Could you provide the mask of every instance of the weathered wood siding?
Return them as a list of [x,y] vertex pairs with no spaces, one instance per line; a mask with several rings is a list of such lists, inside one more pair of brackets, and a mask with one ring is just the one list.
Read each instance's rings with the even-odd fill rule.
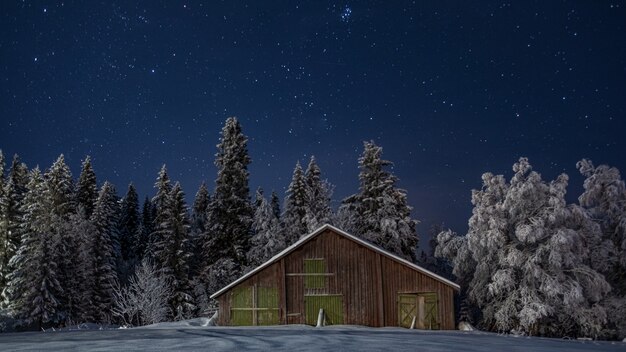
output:
[[[305,295],[342,295],[344,306],[343,316],[344,324],[374,326],[398,326],[398,308],[397,301],[399,293],[411,293],[436,292],[438,296],[438,312],[441,329],[454,329],[453,288],[410,267],[360,244],[331,230],[327,230],[295,249],[275,263],[252,276],[218,297],[220,307],[219,318],[219,325],[230,325],[230,298],[233,290],[242,285],[249,286],[277,287],[279,292],[280,318],[281,324],[305,324]],[[325,259],[327,274],[323,288],[305,288],[305,280],[304,259]]]

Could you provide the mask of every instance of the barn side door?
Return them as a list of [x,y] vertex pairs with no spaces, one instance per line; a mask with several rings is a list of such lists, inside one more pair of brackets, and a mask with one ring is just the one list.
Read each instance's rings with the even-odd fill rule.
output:
[[320,308],[324,309],[327,325],[335,325],[344,323],[343,314],[343,295],[305,295],[305,300],[306,324],[311,325],[316,325]]
[[420,329],[424,329],[435,330],[440,328],[438,320],[438,306],[437,293],[429,292],[430,293],[408,294],[398,294],[398,324],[402,327],[410,328],[415,317],[415,328]]

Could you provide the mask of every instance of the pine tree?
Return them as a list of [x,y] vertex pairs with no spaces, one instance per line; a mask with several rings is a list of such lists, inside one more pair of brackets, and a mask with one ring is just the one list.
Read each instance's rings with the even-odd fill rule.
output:
[[249,262],[249,268],[251,269],[263,263],[278,253],[286,247],[282,232],[280,230],[279,222],[270,204],[261,193],[257,193],[257,197],[259,204],[256,208],[252,227],[254,232],[254,235],[251,241],[251,248],[248,254]]
[[76,198],[78,205],[83,207],[85,215],[88,219],[91,217],[98,195],[96,176],[91,164],[90,156],[87,156],[83,162],[82,167],[77,186],[77,193]]
[[76,253],[72,255],[76,260],[76,270],[71,277],[75,280],[75,284],[70,287],[71,291],[68,295],[71,297],[72,311],[71,319],[84,322],[91,322],[95,321],[93,305],[93,296],[95,270],[94,243],[95,239],[94,235],[98,230],[87,216],[83,207],[79,203],[76,215],[72,214],[66,224],[67,233],[78,243]]
[[[153,223],[154,228],[148,240],[147,257],[151,260],[156,258],[156,253],[158,250],[157,245],[165,235],[165,233],[168,229],[166,224],[169,219],[170,205],[169,206],[170,193],[172,188],[167,171],[166,165],[163,165],[158,175],[155,185],[157,192],[153,198],[152,203],[155,209],[155,215]],[[158,267],[161,267],[161,263],[160,264],[157,259],[155,263]]]
[[117,224],[118,205],[117,198],[114,186],[107,181],[101,188],[94,210],[92,217],[92,221],[95,227],[95,231],[90,242],[91,246],[91,252],[94,259],[94,266],[92,286],[93,317],[99,322],[106,322],[110,317],[113,295],[113,289],[117,283],[118,278],[116,271],[116,255],[115,250],[117,246],[118,237],[116,224]]
[[307,209],[307,188],[306,179],[300,163],[298,161],[294,169],[291,182],[288,188],[284,203],[284,212],[282,216],[285,241],[287,246],[289,246],[294,243],[302,236],[307,234],[308,228],[306,221]]
[[[377,245],[410,261],[415,261],[418,239],[415,229],[418,222],[411,218],[411,208],[408,204],[405,191],[396,187],[397,178],[385,170],[386,167],[391,166],[391,162],[381,159],[382,148],[371,142],[364,142],[364,151],[359,160],[360,174],[360,193],[344,199],[344,205],[341,210],[343,219],[354,219],[355,223],[347,226],[354,229],[355,234]],[[353,211],[353,214],[346,214],[347,211]]]
[[140,223],[138,197],[136,190],[132,182],[128,187],[127,193],[121,201],[120,208],[120,218],[118,228],[121,256],[120,271],[120,279],[123,283],[131,273],[134,267],[140,263],[141,258],[138,254],[137,245],[140,238]]
[[306,171],[305,177],[307,188],[306,212],[305,219],[307,226],[307,233],[312,232],[324,224],[332,224],[333,215],[330,202],[332,194],[332,187],[328,182],[321,179],[321,170],[317,164],[314,156],[312,156]]
[[50,259],[54,244],[50,223],[50,199],[47,195],[48,188],[38,168],[35,168],[30,174],[30,179],[27,187],[28,191],[25,196],[23,202],[24,219],[20,246],[15,256],[11,258],[10,265],[13,269],[9,277],[9,283],[4,295],[9,298],[9,307],[13,315],[17,317],[23,325],[37,324],[39,329],[45,324],[59,321],[59,304],[58,297],[63,291],[58,279],[57,263]]
[[[203,256],[208,266],[206,270],[223,270],[213,265],[221,258],[231,261],[234,266],[235,270],[239,270],[247,264],[246,254],[249,248],[253,210],[250,203],[248,166],[251,162],[247,148],[247,139],[242,132],[241,127],[236,118],[232,117],[226,120],[218,146],[215,163],[218,168],[215,191],[207,210],[207,229],[204,236],[203,245]],[[214,285],[222,285],[227,283],[220,281]]]
[[28,176],[28,170],[25,164],[21,162],[17,154],[14,156],[4,188],[4,192],[0,191],[0,206],[0,221],[2,224],[0,227],[0,294],[6,285],[10,272],[9,261],[15,254],[20,244],[21,232],[23,221],[22,201],[27,190]]

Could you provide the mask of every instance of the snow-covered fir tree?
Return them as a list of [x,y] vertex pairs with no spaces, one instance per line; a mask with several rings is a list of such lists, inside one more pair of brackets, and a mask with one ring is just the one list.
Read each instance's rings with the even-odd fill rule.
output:
[[153,231],[150,233],[148,241],[146,255],[148,259],[155,260],[156,267],[161,267],[161,264],[156,259],[157,245],[165,235],[164,232],[169,231],[166,227],[170,216],[170,194],[172,187],[167,171],[166,165],[163,165],[158,175],[156,182],[154,186],[157,190],[156,195],[152,198],[152,203],[155,209],[155,216],[153,222]]
[[276,192],[273,190],[271,194],[270,200],[270,204],[273,212],[276,218],[280,220],[281,215],[280,202],[280,200]]
[[251,241],[251,248],[248,254],[249,261],[249,268],[253,268],[263,263],[285,248],[285,242],[280,227],[279,221],[276,217],[271,205],[261,192],[257,192],[256,198],[259,202],[254,214],[253,229],[254,235]]
[[503,177],[490,174],[483,175],[483,190],[473,191],[472,200],[474,208],[467,236],[460,238],[447,231],[439,235],[438,254],[446,256],[453,261],[455,275],[462,277],[462,282],[467,283],[470,301],[481,309],[481,325],[488,330],[508,331],[515,330],[535,335],[568,336],[592,336],[599,333],[606,320],[606,310],[602,303],[610,288],[604,277],[590,266],[589,244],[595,242],[599,235],[599,229],[579,206],[566,204],[565,196],[568,179],[564,174],[549,183],[544,182],[539,174],[533,171],[526,158],[522,158],[513,167],[515,174],[508,185]]
[[626,187],[618,169],[606,165],[594,166],[591,160],[583,159],[576,164],[582,175],[586,177],[584,184],[584,192],[579,198],[579,204],[587,210],[589,214],[600,226],[601,236],[600,240],[593,244],[590,249],[591,263],[592,267],[604,274],[612,289],[606,304],[609,308],[609,323],[607,327],[607,336],[622,338],[626,337],[626,279],[626,228]]
[[283,228],[286,245],[289,246],[294,243],[302,236],[307,234],[308,228],[306,221],[307,209],[307,186],[304,172],[298,161],[294,169],[291,182],[287,190],[284,205],[284,210],[282,217]]
[[[228,268],[233,264],[236,271],[242,269],[247,263],[246,255],[249,248],[253,211],[250,201],[249,188],[249,177],[248,166],[251,162],[247,148],[247,138],[243,133],[240,125],[236,118],[232,117],[227,119],[222,131],[215,162],[218,169],[215,191],[207,209],[207,228],[203,237],[203,257],[208,266],[207,275],[211,271],[216,273],[222,272],[224,268],[222,264],[229,261]],[[222,274],[209,275],[218,280],[226,279]],[[228,283],[224,281],[212,283],[219,287]]]
[[82,163],[82,167],[76,189],[76,201],[84,210],[85,215],[88,219],[92,215],[98,195],[97,182],[95,173],[92,166],[90,156],[87,156]]
[[0,280],[0,294],[6,285],[10,271],[9,261],[15,254],[19,247],[23,222],[23,217],[22,202],[27,190],[28,176],[28,170],[25,164],[21,162],[18,155],[15,154],[7,178],[4,183],[4,187],[0,184],[3,189],[0,193]]
[[[382,159],[382,148],[371,142],[364,142],[364,151],[359,160],[360,175],[359,173],[360,186],[359,193],[347,198],[343,201],[344,205],[341,210],[341,221],[357,235],[387,250],[415,263],[418,240],[416,232],[417,221],[411,218],[411,209],[407,201],[406,191],[396,187],[397,178],[389,172],[384,169],[393,164],[389,161]],[[350,219],[355,220],[354,224],[345,224]]]
[[138,257],[143,258],[147,257],[148,255],[150,236],[154,229],[154,221],[156,217],[156,209],[150,198],[146,196],[142,207],[141,218],[141,224],[139,232],[140,236],[135,246],[137,253],[136,253]]
[[66,163],[63,155],[60,155],[50,168],[45,175],[46,194],[49,214],[50,214],[50,230],[54,240],[52,253],[50,253],[51,259],[55,262],[58,267],[58,279],[63,290],[63,293],[57,297],[59,301],[59,312],[60,316],[63,320],[72,318],[71,315],[73,311],[72,300],[73,302],[72,291],[75,286],[76,257],[77,243],[75,239],[65,230],[66,224],[69,220],[70,215],[76,212],[75,193],[74,183],[70,169]]
[[113,289],[118,279],[116,269],[116,261],[118,244],[117,223],[118,205],[116,192],[114,186],[106,180],[101,189],[91,218],[96,230],[92,235],[90,240],[91,254],[94,259],[94,267],[91,290],[92,295],[93,311],[92,315],[97,322],[105,322],[110,318],[113,296]]
[[156,247],[155,257],[157,268],[161,270],[161,275],[172,283],[173,293],[170,300],[171,310],[177,320],[189,318],[193,315],[195,308],[193,301],[189,280],[189,262],[191,254],[191,244],[189,240],[189,221],[183,192],[180,184],[176,183],[171,190],[166,203],[167,211],[162,214],[163,222],[159,224],[160,230]]
[[16,317],[21,325],[36,325],[39,329],[46,324],[58,322],[59,318],[59,296],[63,291],[58,279],[58,269],[57,264],[52,255],[55,243],[50,224],[50,207],[46,184],[38,168],[34,168],[30,173],[30,179],[27,187],[28,191],[25,196],[23,202],[24,219],[20,246],[16,254],[10,259],[10,265],[13,269],[9,277],[9,282],[5,292],[12,315]]
[[128,187],[126,194],[122,199],[120,203],[120,212],[118,230],[121,256],[118,270],[121,282],[126,282],[128,277],[132,272],[134,267],[140,263],[142,254],[137,248],[140,238],[140,222],[138,198],[137,192],[132,182]]
[[203,235],[206,231],[207,219],[207,209],[210,202],[210,195],[206,184],[202,182],[195,196],[191,214],[190,232],[191,256],[189,262],[189,266],[192,278],[200,274],[204,267],[202,260],[202,243]]
[[321,179],[321,170],[316,161],[314,156],[312,156],[305,173],[306,189],[306,210],[305,221],[307,225],[307,233],[311,232],[323,225],[333,223],[333,215],[331,205],[332,187],[328,181]]

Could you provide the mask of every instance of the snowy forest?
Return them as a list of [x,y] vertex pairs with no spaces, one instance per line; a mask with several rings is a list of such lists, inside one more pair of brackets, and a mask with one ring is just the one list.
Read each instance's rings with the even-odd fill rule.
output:
[[66,326],[84,322],[136,326],[206,315],[216,303],[207,298],[216,291],[265,261],[325,223],[335,224],[411,261],[416,261],[417,237],[416,220],[412,219],[405,191],[396,187],[396,178],[384,168],[391,163],[381,159],[382,148],[367,141],[360,159],[360,191],[346,199],[335,213],[331,207],[333,186],[324,179],[315,158],[311,158],[305,171],[297,162],[283,202],[274,191],[268,198],[260,188],[251,197],[249,185],[247,138],[236,118],[228,118],[222,130],[214,161],[218,169],[213,193],[203,182],[196,193],[190,209],[180,184],[170,180],[165,164],[156,177],[154,197],[146,197],[142,204],[132,183],[120,199],[113,184],[104,181],[100,188],[89,156],[84,159],[79,177],[75,180],[62,155],[44,172],[37,167],[29,170],[16,154],[5,173],[5,159],[0,152],[0,210],[0,278],[2,330]]
[[329,223],[438,274],[455,279],[461,286],[459,318],[484,330],[546,336],[590,336],[600,338],[617,338],[626,335],[626,188],[618,170],[583,159],[576,165],[586,180],[577,204],[567,204],[565,197],[569,179],[564,173],[551,182],[544,181],[524,157],[513,165],[513,178],[484,173],[482,189],[471,191],[473,210],[467,235],[459,235],[450,230],[432,230],[431,251],[418,256],[418,236],[405,191],[397,186],[397,178],[388,170],[391,163],[383,159],[381,146],[366,141],[359,162],[359,192],[342,200],[338,210],[331,207],[333,186],[325,179],[313,156],[305,169],[297,162],[284,200],[274,191],[268,196],[259,188],[252,197],[249,185],[247,138],[236,118],[226,119],[214,159],[218,170],[212,193],[204,182],[197,191],[190,208],[180,184],[170,180],[165,164],[157,174],[154,195],[141,201],[132,183],[121,198],[110,182],[98,183],[90,158],[86,157],[76,180],[61,155],[47,170],[29,169],[16,154],[8,168],[0,151],[0,325],[0,329],[39,329],[52,326],[66,326],[80,322],[111,323],[134,326],[206,315],[216,304],[207,297],[325,223]]

